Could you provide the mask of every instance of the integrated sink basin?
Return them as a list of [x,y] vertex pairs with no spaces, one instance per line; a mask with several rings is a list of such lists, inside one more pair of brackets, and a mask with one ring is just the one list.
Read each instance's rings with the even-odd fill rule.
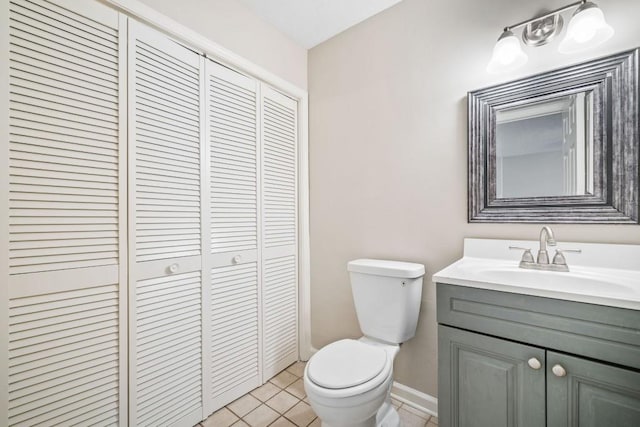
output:
[[432,281],[450,284],[582,302],[640,310],[640,245],[587,244],[583,243],[559,243],[559,246],[581,249],[583,253],[567,255],[570,272],[542,271],[519,268],[520,254],[508,250],[509,246],[535,247],[536,242],[483,239],[465,239],[464,257],[434,275]]

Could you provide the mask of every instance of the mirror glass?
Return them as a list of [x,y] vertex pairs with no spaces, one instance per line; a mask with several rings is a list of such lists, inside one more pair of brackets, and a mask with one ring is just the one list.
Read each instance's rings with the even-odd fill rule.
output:
[[586,91],[549,99],[531,99],[522,105],[496,108],[495,160],[496,172],[496,199],[511,198],[589,195],[593,193],[594,178],[593,173],[593,138],[592,131],[593,97],[591,91]]

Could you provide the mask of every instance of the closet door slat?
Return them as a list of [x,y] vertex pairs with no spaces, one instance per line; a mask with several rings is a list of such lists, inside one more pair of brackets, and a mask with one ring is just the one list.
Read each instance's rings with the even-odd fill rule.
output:
[[[190,228],[200,234],[200,162],[188,163],[163,154],[155,154],[157,144],[179,152],[185,149],[193,153],[200,153],[199,113],[200,103],[198,74],[199,60],[197,55],[169,40],[160,39],[159,42],[172,43],[171,48],[165,53],[152,37],[140,36],[134,41],[135,55],[135,78],[133,90],[136,96],[135,110],[136,142],[135,160],[136,166],[136,230],[157,230],[160,236],[165,229],[173,229],[175,224],[180,224],[180,228]],[[172,239],[162,248],[147,245],[142,235],[136,234],[136,259],[140,262],[200,254],[200,243],[193,244],[189,237]],[[171,106],[163,107],[164,99],[167,94],[175,95],[180,104],[189,105],[194,112],[190,116],[172,113]],[[189,204],[191,208],[185,209],[184,203],[174,203],[174,196]],[[175,75],[170,81],[165,75]],[[171,197],[163,198],[162,193],[166,193]],[[180,82],[179,76],[186,76]],[[175,54],[175,58],[168,55]]]
[[[264,363],[265,375],[274,375],[285,367],[298,360],[298,330],[296,257],[295,253],[290,255],[265,259],[263,269],[264,278],[263,303],[264,323],[263,327],[264,341]],[[281,269],[286,269],[292,273],[281,280],[276,272]]]
[[[175,338],[188,336],[199,337],[201,333],[201,297],[200,293],[201,279],[199,272],[195,272],[154,279],[139,281],[136,285],[136,303],[139,316],[136,330],[137,406],[136,425],[152,425],[156,422],[163,424],[169,420],[178,418],[179,414],[189,414],[201,406],[200,383],[202,365],[200,339],[183,342],[178,348],[175,343]],[[189,398],[182,402],[174,392],[183,385],[180,395]],[[188,310],[179,310],[183,303],[187,305]]]
[[[10,115],[11,126],[9,147],[10,151],[10,274],[20,274],[41,272],[70,268],[76,263],[85,267],[118,264],[118,249],[104,251],[99,244],[91,243],[93,237],[89,232],[81,240],[71,235],[64,239],[50,239],[51,235],[56,233],[55,225],[63,218],[71,225],[75,218],[102,218],[97,223],[117,223],[119,206],[117,197],[109,199],[97,206],[92,196],[76,197],[60,192],[59,187],[69,188],[68,193],[74,193],[92,183],[112,184],[112,190],[117,191],[119,171],[118,139],[118,110],[119,88],[116,80],[102,81],[103,87],[78,79],[73,80],[75,86],[89,96],[108,96],[111,101],[108,115],[96,115],[91,108],[70,98],[57,97],[54,104],[47,102],[49,95],[37,91],[38,85],[55,87],[67,76],[60,71],[46,71],[48,67],[33,54],[38,48],[23,47],[20,40],[29,40],[35,46],[45,45],[52,34],[59,32],[56,26],[79,26],[73,39],[56,39],[57,50],[49,52],[52,61],[65,62],[65,55],[69,53],[86,63],[77,66],[91,76],[90,53],[93,49],[109,47],[101,59],[102,65],[109,68],[117,79],[119,66],[117,33],[97,45],[95,38],[113,30],[94,21],[91,27],[78,24],[86,18],[49,2],[40,0],[26,1],[15,0],[10,3],[10,33],[12,37],[11,52],[20,51],[24,56],[19,59],[12,55],[9,66],[11,70]],[[92,148],[71,144],[73,137],[102,141],[101,145],[111,147],[110,153],[97,157],[91,156]],[[25,66],[40,70],[29,75],[28,86],[24,88],[21,71]],[[38,29],[22,23],[26,14],[38,20]],[[39,240],[51,242],[46,254],[36,250]],[[54,194],[55,198],[44,199],[36,195],[45,193]],[[53,152],[49,140],[61,141]],[[72,255],[66,248],[77,247]],[[61,253],[70,253],[65,257],[56,257]],[[97,83],[101,82],[98,76],[93,78]]]
[[207,139],[209,159],[208,170],[210,230],[210,296],[207,357],[209,396],[205,413],[210,413],[261,385],[260,288],[258,249],[259,243],[258,95],[256,80],[211,61],[207,61],[206,93],[207,97]]
[[297,102],[262,84],[261,114],[262,132],[261,150],[262,160],[262,212],[263,264],[262,268],[263,286],[262,290],[263,322],[263,355],[264,377],[266,379],[298,360],[298,307],[297,256]]
[[129,100],[130,110],[129,135],[129,169],[132,176],[129,182],[131,266],[129,273],[129,315],[131,319],[129,345],[129,378],[130,384],[129,423],[138,426],[192,426],[203,420],[203,279],[202,266],[203,231],[202,154],[201,112],[204,107],[204,98],[201,94],[201,57],[161,33],[130,19],[129,24]]
[[[257,158],[257,105],[255,81],[209,61],[207,88],[209,98],[208,109],[211,178],[210,182],[211,212],[211,253],[239,251],[257,248],[258,241],[257,202],[258,195]],[[232,98],[247,113],[241,116],[234,113],[235,109],[226,106]],[[228,128],[237,142],[231,143],[219,129]],[[239,185],[242,185],[246,198],[239,200],[234,196]],[[241,156],[235,149],[236,144],[241,144],[245,148]],[[228,233],[231,228],[238,233]]]
[[[211,346],[209,353],[212,369],[211,384],[213,392],[212,397],[215,406],[221,406],[248,392],[259,385],[259,363],[258,280],[257,261],[251,263],[214,268],[211,273],[212,286],[211,291]],[[240,272],[230,278],[229,273]],[[226,309],[230,304],[234,308],[231,310]],[[242,306],[250,308],[243,310]]]
[[[81,401],[83,406],[96,404],[111,411],[117,416],[119,395],[118,312],[119,297],[117,284],[95,287],[82,298],[71,291],[49,294],[46,301],[37,301],[38,297],[12,298],[9,316],[9,368],[10,372],[9,405],[9,425],[23,425],[50,424],[57,414],[66,413]],[[103,300],[101,311],[85,311],[69,320],[62,315],[52,317],[52,310],[70,314],[78,305]],[[88,394],[82,399],[75,397],[82,392],[97,389],[105,390],[100,395]],[[73,422],[78,419],[70,415],[59,421]],[[92,361],[89,365],[84,361],[88,358]],[[97,347],[103,350],[96,354]]]
[[295,102],[272,90],[265,90],[263,98],[263,186],[265,233],[264,247],[268,248],[286,245],[295,245],[297,238],[296,221],[297,217],[296,182],[296,161],[295,156],[297,144],[296,127],[296,107]]
[[8,413],[0,414],[0,424],[11,426],[84,425],[122,425],[126,423],[126,268],[126,187],[126,82],[126,17],[96,1],[72,2],[68,0],[11,0],[6,3],[8,18],[9,121],[7,174],[8,180],[8,223],[8,276],[3,284],[8,289],[7,344]]

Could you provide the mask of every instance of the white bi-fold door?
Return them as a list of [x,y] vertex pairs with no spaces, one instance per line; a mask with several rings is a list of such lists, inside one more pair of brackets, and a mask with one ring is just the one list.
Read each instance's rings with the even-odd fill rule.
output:
[[205,271],[211,271],[207,301],[209,323],[205,325],[208,352],[207,363],[210,399],[206,400],[205,411],[210,413],[263,383],[298,359],[297,258],[297,102],[253,79],[212,61],[206,61],[207,127],[209,199],[210,258],[205,261]]
[[208,322],[205,326],[208,350],[207,357],[209,397],[205,409],[210,413],[261,385],[261,328],[262,320],[261,299],[259,211],[260,204],[259,165],[259,145],[257,81],[211,61],[207,61],[206,68],[207,119],[208,173],[209,178],[210,234],[209,256],[207,262],[209,293]]
[[261,215],[262,249],[262,293],[263,379],[267,380],[298,359],[298,306],[297,183],[297,102],[266,85],[261,85],[261,187],[262,209]]
[[9,167],[0,183],[9,196],[7,209],[3,214],[8,233],[7,270],[7,359],[0,368],[8,383],[8,404],[0,422],[9,425],[194,425],[216,410],[258,386],[298,359],[297,262],[297,102],[256,80],[214,62],[163,35],[93,0],[10,0],[9,4]]
[[130,212],[129,217],[130,266],[129,271],[129,382],[130,392],[129,423],[136,426],[193,425],[201,420],[203,403],[202,370],[203,349],[202,342],[203,312],[202,227],[203,205],[201,128],[204,100],[201,94],[201,56],[153,30],[130,19],[129,24],[129,185]]
[[8,360],[2,360],[2,379],[8,382],[8,401],[2,403],[1,425],[23,426],[46,425],[125,425],[127,388],[126,335],[126,138],[124,44],[126,40],[126,19],[103,5],[93,1],[11,0],[8,4],[10,42],[8,67],[10,78],[9,101],[9,122],[8,169],[1,172],[8,178],[8,212],[2,212],[2,223],[8,217],[8,277],[2,277],[2,285],[7,287],[8,325]]

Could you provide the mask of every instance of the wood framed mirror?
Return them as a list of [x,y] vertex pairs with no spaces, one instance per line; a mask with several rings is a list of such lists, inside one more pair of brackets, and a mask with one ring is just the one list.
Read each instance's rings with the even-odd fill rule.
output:
[[640,142],[639,115],[639,48],[607,57],[474,91],[468,93],[468,185],[469,191],[468,222],[597,223],[638,223]]

